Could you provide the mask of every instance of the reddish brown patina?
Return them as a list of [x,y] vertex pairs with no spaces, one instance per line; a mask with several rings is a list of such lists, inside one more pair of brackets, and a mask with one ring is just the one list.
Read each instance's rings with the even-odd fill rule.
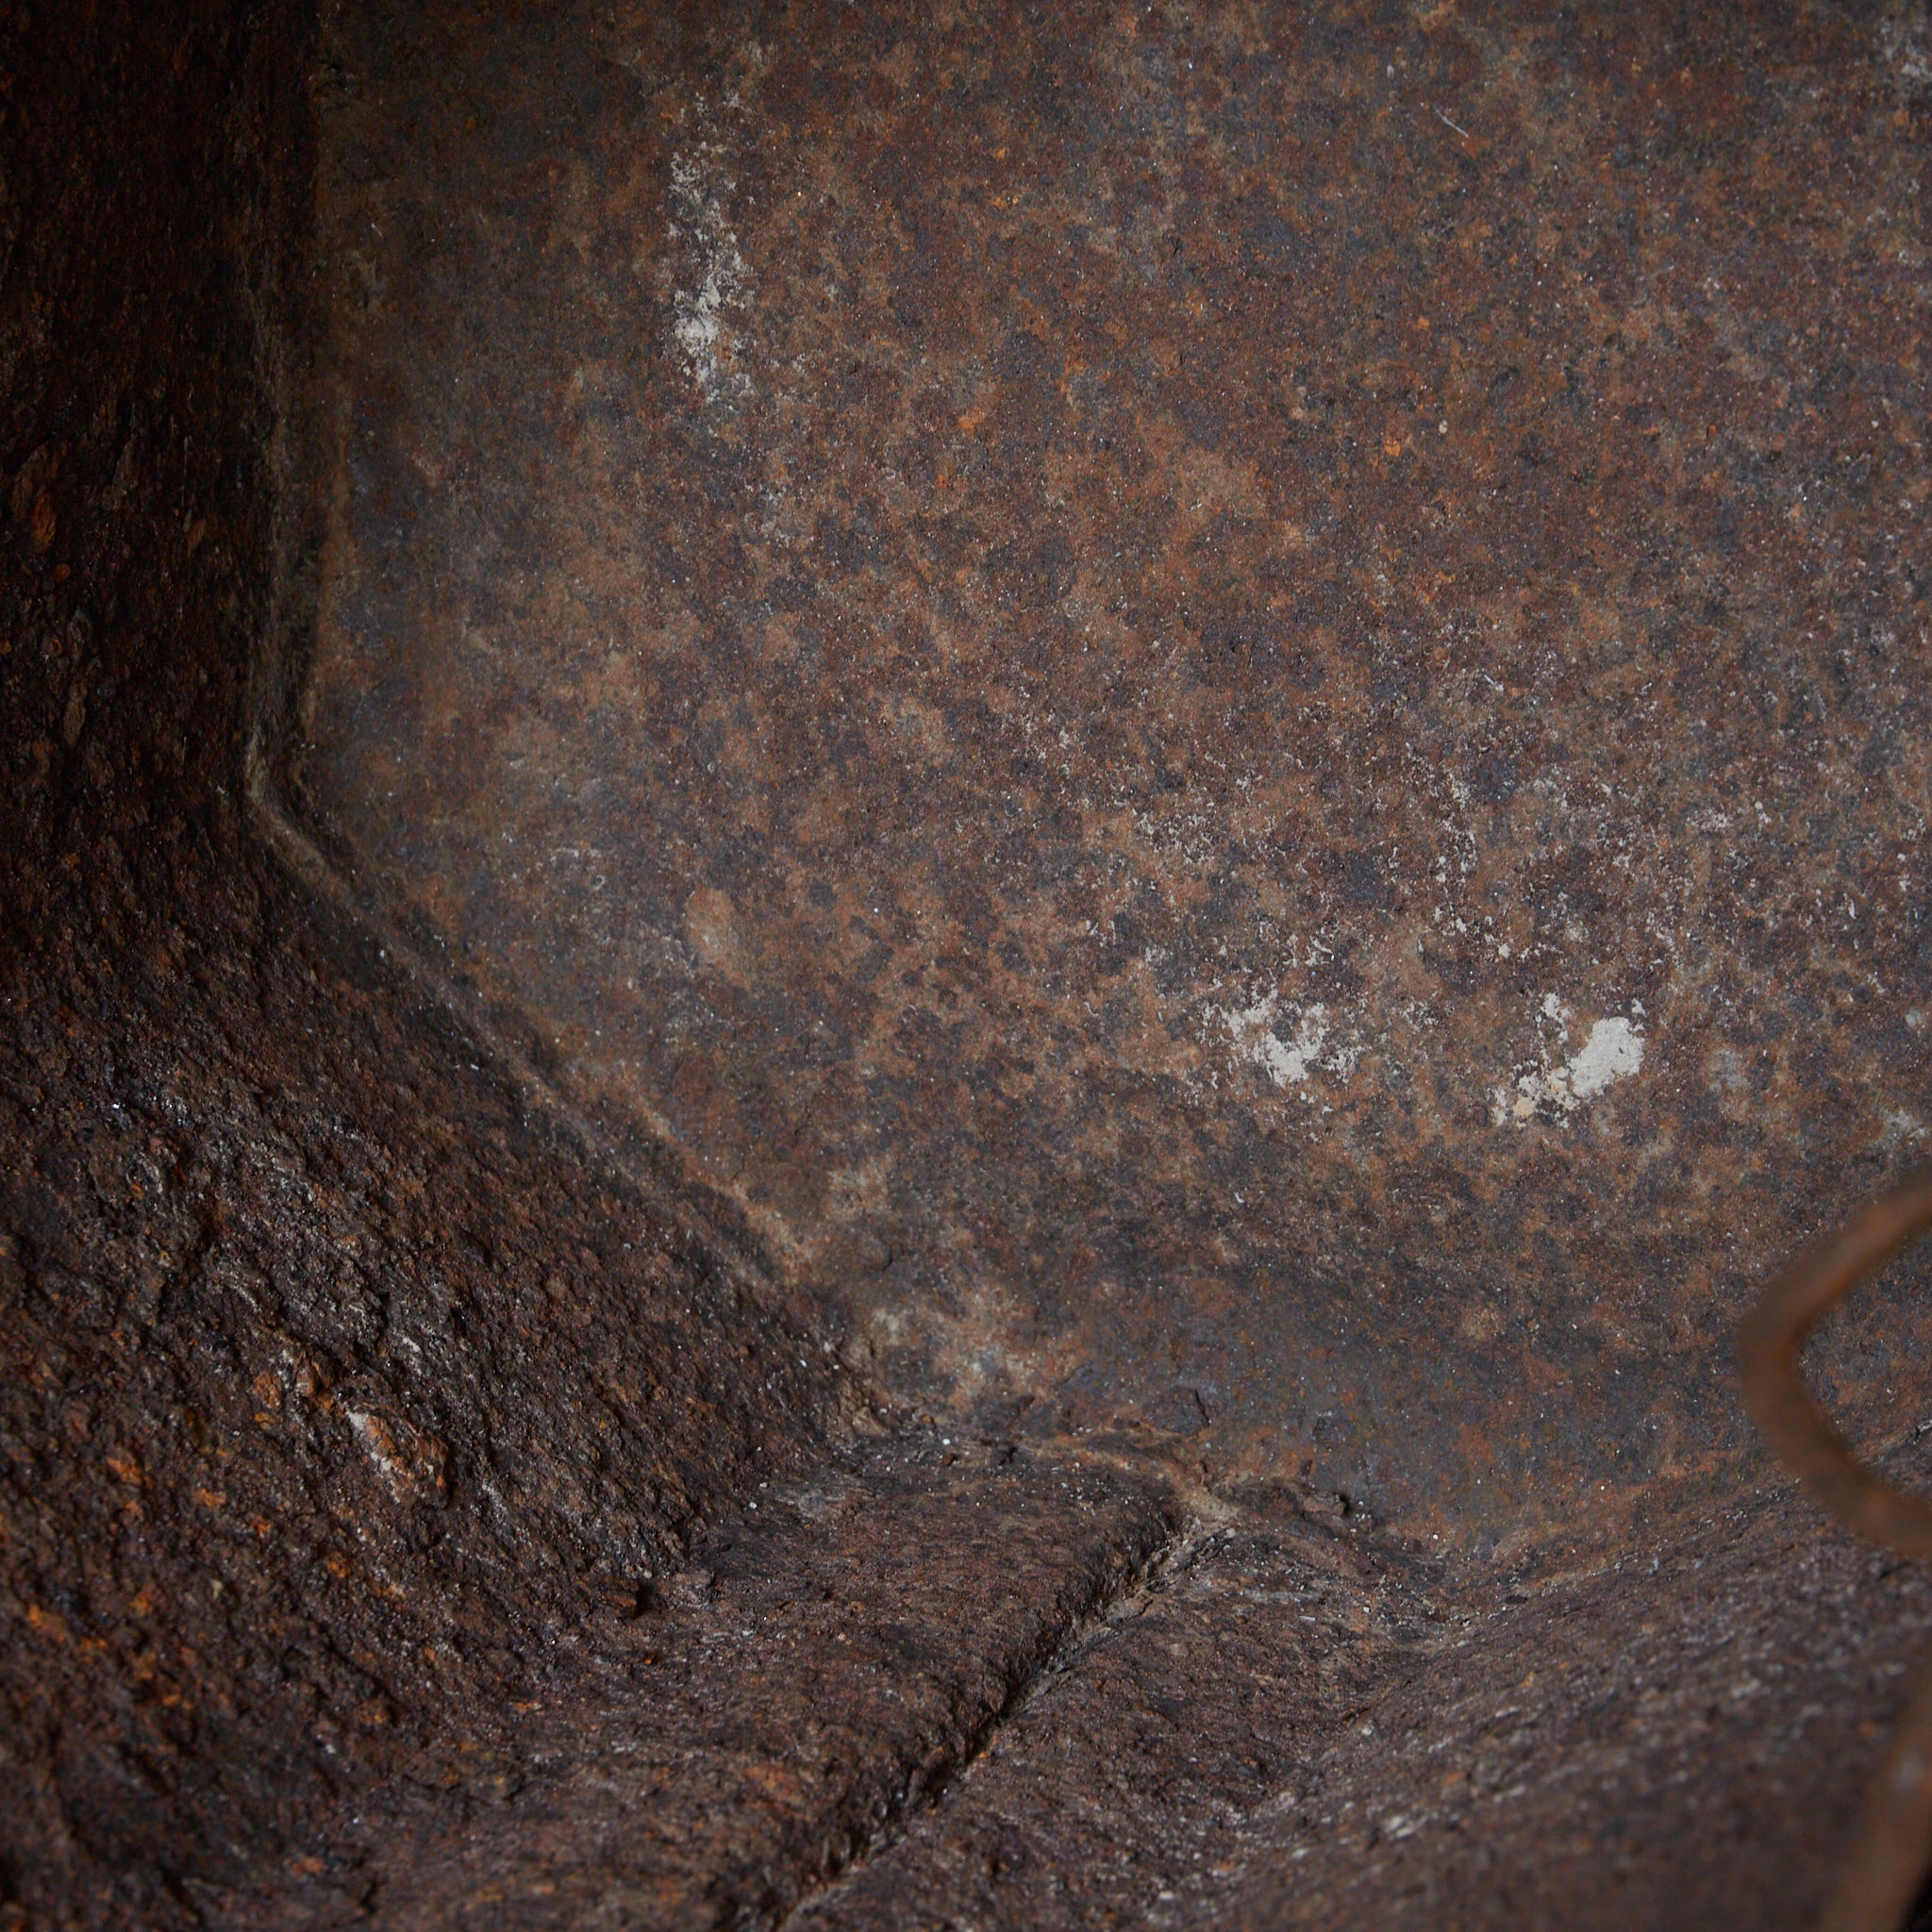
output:
[[[1477,1549],[1623,1516],[1645,1485],[1721,1466],[1740,1441],[1726,1337],[1750,1285],[1849,1173],[1876,1174],[1924,1135],[1924,635],[1925,295],[1909,46],[1847,22],[1707,9],[1634,39],[1625,13],[1273,8],[402,7],[344,11],[321,80],[319,628],[291,776],[302,812],[369,900],[401,917],[605,1128],[720,1199],[769,1271],[810,1291],[854,1361],[914,1400],[1043,1436],[1130,1425],[1222,1472],[1301,1475],[1418,1533]],[[1846,1341],[1837,1360],[1854,1413],[1879,1424],[1917,1412],[1916,1311]]]

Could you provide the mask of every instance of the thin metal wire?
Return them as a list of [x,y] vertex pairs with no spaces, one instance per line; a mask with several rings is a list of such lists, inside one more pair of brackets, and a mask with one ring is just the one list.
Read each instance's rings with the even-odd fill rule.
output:
[[[1771,1286],[1744,1321],[1740,1335],[1740,1370],[1745,1405],[1761,1433],[1817,1501],[1846,1525],[1907,1557],[1932,1559],[1932,1505],[1890,1485],[1862,1465],[1802,1383],[1799,1359],[1807,1334],[1853,1287],[1874,1272],[1932,1222],[1932,1168],[1926,1168],[1869,1206],[1836,1234],[1797,1257]],[[1868,1795],[1856,1847],[1820,1925],[1820,1932],[1899,1932],[1932,1867],[1932,1657],[1923,1663],[1879,1775]]]

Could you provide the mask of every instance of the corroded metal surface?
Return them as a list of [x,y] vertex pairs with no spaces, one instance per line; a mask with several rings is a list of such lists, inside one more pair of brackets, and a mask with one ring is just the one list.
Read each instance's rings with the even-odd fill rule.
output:
[[[1218,1471],[1301,1474],[1420,1533],[1474,1544],[1617,1511],[1655,1478],[1712,1468],[1740,1441],[1725,1341],[1747,1284],[1846,1172],[1877,1174],[1924,1135],[1925,505],[1923,44],[1908,21],[1694,9],[1633,40],[1625,11],[1084,8],[651,8],[559,4],[344,9],[320,85],[330,435],[315,460],[327,544],[295,793],[345,868],[533,1035],[567,1094],[737,1203],[773,1268],[818,1295],[851,1356],[904,1392],[1035,1431],[1141,1426]],[[1865,1420],[1898,1417],[1921,1381],[1883,1342],[1849,1339]]]
[[[1537,1590],[1441,1594],[1388,1555],[1341,1538],[1324,1557],[1315,1539],[1251,1521],[1212,1539],[1122,1612],[1074,1670],[1047,1681],[979,1761],[904,1837],[801,1915],[812,1932],[944,1932],[944,1928],[1284,1928],[1387,1927],[1395,1932],[1714,1927],[1811,1932],[1856,1820],[1860,1781],[1932,1621],[1932,1580],[1829,1524],[1790,1492],[1726,1506],[1661,1538],[1633,1537],[1615,1566]],[[1927,1473],[1923,1445],[1887,1469],[1916,1485]]]
[[1147,1585],[1110,1604],[930,1813],[800,1912],[797,1932],[916,1932],[954,1926],[1047,1928],[1173,1924],[1213,1909],[1250,1851],[1255,1815],[1307,1789],[1357,1734],[1363,1715],[1483,1620],[1440,1591],[1426,1568],[1379,1551],[1346,1530],[1275,1517],[1224,1524],[1178,1551]]
[[[1912,693],[1887,691],[1915,633],[1846,562],[1919,487],[1848,464],[1874,370],[1909,373],[1916,139],[1924,33],[1901,20],[1758,29],[1687,19],[1690,54],[1502,18],[1213,22],[1191,37],[1159,14],[925,22],[897,54],[891,15],[722,16],[645,43],[622,12],[372,7],[318,78],[337,144],[337,614],[509,608],[564,552],[550,372],[583,367],[584,309],[542,291],[601,288],[617,376],[577,439],[591,509],[636,437],[637,569],[700,648],[664,672],[663,629],[621,633],[693,738],[581,685],[581,625],[449,634],[516,642],[551,774],[637,787],[606,828],[723,892],[641,978],[696,1071],[640,1058],[607,1092],[571,1040],[529,1041],[539,963],[608,1027],[594,894],[580,932],[514,879],[472,955],[495,1028],[608,1127],[663,1119],[775,1261],[924,1399],[983,1398],[982,1421],[907,1425],[662,1191],[587,1160],[487,1036],[424,994],[490,873],[414,867],[450,818],[385,816],[339,756],[470,760],[452,808],[509,770],[473,702],[487,679],[431,686],[433,627],[326,633],[396,674],[361,689],[367,734],[336,735],[348,685],[317,709],[311,821],[424,958],[291,877],[251,826],[249,681],[307,566],[277,491],[310,264],[285,251],[308,199],[302,0],[156,0],[0,13],[0,1929],[453,1923],[499,1926],[661,1908],[675,1924],[771,1922],[833,1873],[818,1924],[1800,1924],[1824,1896],[1927,1579],[1821,1541],[1802,1502],[1729,1507],[1623,1544],[1622,1570],[1543,1582],[1426,1560],[1302,1479],[1372,1457],[1408,1525],[1479,1535],[1559,1515],[1591,1468],[1648,1476],[1724,1446],[1712,1312],[1826,1182],[1905,1158],[1911,954],[1864,902],[1817,921],[1916,777]],[[1472,870],[1442,874],[1470,909],[1564,850],[1561,777],[1599,752],[1618,787],[1599,822],[1654,832],[1577,927],[1603,958],[1549,1065],[1504,1074],[1504,1122],[1441,1099],[1541,991],[1511,931],[1432,996],[1442,1054],[1347,1058],[1416,915],[1407,742],[1450,761]],[[1657,384],[1655,440],[1591,417],[1533,354],[1481,404],[1484,343],[1539,351],[1576,299],[1580,254],[1658,294],[1617,381]],[[1192,1074],[1132,1058],[1135,991],[1267,1005],[1235,914],[1314,891],[1272,1013],[1166,1036]],[[1404,558],[1501,556],[1532,592],[1517,624],[1434,658]],[[1448,434],[1362,436],[1382,340],[1474,387]],[[1721,258],[1791,267],[1792,340],[1711,332]],[[1701,401],[1787,377],[1795,441],[1757,468]],[[938,904],[964,937],[933,952],[930,999],[983,988],[1000,1020],[918,1021],[905,921]],[[765,855],[824,853],[826,946],[766,941],[789,929]],[[1624,985],[1644,917],[1762,904],[1762,928],[1666,923],[1680,977]],[[747,464],[820,520],[780,545],[732,517]],[[1577,664],[1531,683],[1568,608],[1639,611],[1656,632],[1575,630]],[[877,1148],[812,1206],[778,1197],[816,1147]],[[437,537],[529,519],[523,578]],[[1308,539],[1287,575],[1279,522],[1213,493],[1212,455]],[[827,1102],[812,1113],[787,1012],[820,1012]],[[1585,1094],[1631,1053],[1618,1033],[1558,1081],[1598,1016],[1643,1024],[1642,1065]],[[866,883],[880,942],[870,980],[833,950]],[[787,227],[772,184],[812,158],[831,199]],[[410,494],[441,420],[475,430],[464,463]],[[1568,465],[1521,462],[1528,428],[1577,420]],[[1619,722],[1603,635],[1659,709]],[[1205,656],[1197,612],[1283,617]],[[1869,1418],[1922,1387],[1868,1351]],[[867,766],[911,711],[929,764]],[[785,383],[760,342],[842,345]],[[525,414],[498,430],[458,392],[475,375]],[[1736,1244],[1674,1274],[1723,1201]],[[805,844],[793,797],[823,797],[843,830]],[[1159,1439],[1197,1467],[1108,1466]],[[1430,332],[1401,329],[1398,296],[1429,291]],[[493,968],[484,941],[522,931],[533,951]],[[724,750],[765,743],[778,761],[748,777]]]
[[[1508,1605],[1399,1686],[1254,1818],[1249,1851],[1200,1904],[1185,1900],[1169,1924],[1274,1927],[1281,1932],[1365,1924],[1407,1932],[1533,1926],[1575,1928],[1751,1926],[1802,1932],[1814,1928],[1856,1825],[1864,1774],[1908,1684],[1913,1653],[1932,1628],[1928,1576],[1820,1519],[1808,1503],[1767,1499],[1722,1510],[1667,1541],[1635,1540],[1617,1567]],[[1923,1443],[1885,1465],[1892,1477],[1919,1488],[1928,1474]]]
[[710,1541],[700,1562],[641,1603],[595,1617],[576,1637],[576,1669],[511,1728],[447,1739],[434,1769],[420,1764],[322,1839],[337,1868],[331,1890],[364,1893],[383,1927],[620,1925],[639,1931],[772,1924],[946,1786],[1076,1627],[1170,1537],[1173,1505],[1115,1472],[1041,1466],[1012,1449],[924,1435],[835,1458],[805,1484],[775,1483]]

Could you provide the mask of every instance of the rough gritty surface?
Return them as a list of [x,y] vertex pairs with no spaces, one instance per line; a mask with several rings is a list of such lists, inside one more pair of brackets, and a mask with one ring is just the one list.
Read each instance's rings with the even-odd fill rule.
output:
[[[1131,1925],[1329,1927],[1803,1927],[1814,1922],[1862,1788],[1932,1622],[1932,1586],[1923,1574],[1821,1528],[1810,1506],[1788,1493],[1723,1511],[1665,1541],[1642,1539],[1615,1570],[1535,1590],[1442,1593],[1429,1574],[1340,1541],[1247,1525],[1214,1537],[1172,1569],[1004,1727],[992,1748],[903,1839],[799,1917],[813,1932]],[[1923,1483],[1928,1463],[1918,1450],[1893,1473]]]
[[[501,111],[462,190],[478,233],[560,192],[598,206],[609,78],[540,114],[558,74],[627,66],[637,199],[613,232],[646,242],[611,338],[645,345],[577,441],[587,475],[630,434],[688,462],[674,512],[636,528],[710,631],[691,631],[688,748],[641,779],[618,757],[641,718],[614,672],[609,774],[651,794],[631,834],[705,771],[669,987],[696,1066],[668,1114],[718,1212],[701,1216],[628,1108],[599,1116],[623,1158],[593,1158],[530,1070],[597,1112],[579,1041],[546,1041],[477,977],[482,1032],[452,1017],[433,917],[414,968],[251,835],[243,748],[341,559],[278,492],[288,457],[351,391],[312,383],[311,76],[335,139],[358,125],[354,61],[315,65],[303,8],[202,0],[0,10],[0,1926],[1795,1923],[1822,1894],[1897,1667],[1926,1618],[1924,1580],[1817,1535],[1789,1500],[1709,1515],[1707,1488],[1654,1495],[1634,1566],[1497,1604],[1502,1573],[1444,1566],[1360,1507],[1402,1500],[1352,1390],[1447,1391],[1489,1433],[1446,1456],[1420,1400],[1409,1436],[1437,1497],[1482,1538],[1519,1518],[1519,1488],[1491,1512],[1454,1473],[1518,1454],[1545,1524],[1600,1540],[1623,1520],[1564,1486],[1603,1466],[1562,1432],[1591,1418],[1633,1483],[1731,1440],[1709,1316],[1779,1230],[1820,1211],[1819,1176],[1874,1174],[1913,1142],[1893,1026],[1910,957],[1860,886],[1857,929],[1826,929],[1820,901],[1920,781],[1911,697],[1859,669],[1910,646],[1880,509],[1919,488],[1847,441],[1900,335],[1922,25],[1692,20],[1690,80],[1629,43],[1340,15],[1274,67],[1301,88],[1291,157],[1340,239],[1204,220],[1224,204],[1261,29],[1218,15],[952,21],[894,41],[891,13],[721,17],[650,42],[622,8],[573,39],[571,5],[500,9]],[[1632,844],[1600,904],[1557,879],[1589,934],[1657,914],[1676,1008],[1607,961],[1496,1125],[1391,1097],[1400,1051],[1335,1058],[1392,973],[1382,939],[1414,918],[1391,707],[1457,757],[1485,737],[1447,873],[1495,917],[1542,865],[1566,768],[1539,734],[1600,692],[1505,675],[1564,637],[1623,640],[1624,675],[1678,704],[1597,734],[1647,774],[1612,780]],[[1374,77],[1453,81],[1497,111],[1446,179],[1491,213],[1469,274],[1431,306],[1533,350],[1489,404],[1487,628],[1436,660],[1414,605],[1451,538],[1405,520],[1427,441],[1361,419],[1435,367],[1392,291],[1459,232],[1416,131]],[[1670,356],[1657,413],[1596,472],[1558,438],[1536,278],[1573,272],[1552,197],[1603,194],[1607,101],[1635,117],[1677,242],[1598,224],[1660,278],[1650,335],[1605,354]],[[823,943],[776,995],[752,915],[792,919],[764,865],[758,789],[824,733],[825,788],[853,788]],[[1366,337],[1305,340],[1275,472],[1227,399],[1274,393],[1236,361],[1279,247],[1309,303],[1356,303]],[[1177,845],[1183,814],[1232,779],[1194,747],[1320,712],[1341,746],[1222,848]],[[1736,206],[1754,208],[1767,262],[1805,219],[1817,349],[1730,329],[1706,256]],[[1689,928],[1725,901],[1724,831],[1672,814],[1735,783],[1724,732],[1807,761],[1740,862],[1763,860],[1764,927]],[[1181,899],[1273,1016],[1178,1035]],[[412,445],[408,392],[362,393],[356,447],[362,575],[374,500]],[[881,1070],[861,1092],[828,1049],[808,1109],[787,1001],[823,1000]],[[455,231],[415,230],[398,264],[373,203],[352,250],[376,318]],[[1267,567],[1271,489],[1306,494],[1319,608]],[[1460,1010],[1478,1036],[1542,988],[1471,940]],[[1013,743],[1043,702],[1107,741],[1067,747],[1091,812]],[[1740,1205],[1729,1260],[1679,1211],[1692,1158]],[[408,65],[400,150],[437,126],[460,61]],[[1053,341],[1098,344],[1131,296],[1152,364],[1052,361]],[[406,604],[436,492],[394,498],[392,592]],[[1779,551],[1751,411],[1780,355]],[[822,453],[769,479],[777,523],[759,536],[733,492],[775,447]],[[1565,1256],[1601,1249],[1609,1293],[1578,1341]],[[575,670],[547,669],[567,775],[587,714]],[[1337,952],[1237,952],[1246,907]],[[541,358],[508,366],[496,396],[547,430]],[[1118,483],[1126,568],[1071,525]],[[1880,1351],[1890,1307],[1869,1301],[1834,1357],[1842,1375]],[[926,1027],[959,988],[1010,1003],[991,1026]],[[772,345],[864,341],[774,389]],[[1579,535],[1602,508],[1644,528],[1605,565]],[[1712,1014],[1764,1013],[1763,1083]],[[413,6],[350,8],[338,33],[414,33]],[[1500,1270],[1491,1325],[1458,1328],[1476,1262]],[[1066,641],[1110,624],[1106,704]],[[954,522],[900,516],[891,489],[958,491]],[[1243,1219],[1225,1211],[1257,1164],[1295,1180]],[[1078,88],[1115,86],[1126,132],[1081,124]],[[922,1424],[868,1386],[874,1366],[934,1400]],[[902,923],[924,903],[961,935],[922,955]],[[814,139],[819,200],[772,192]],[[595,967],[602,901],[558,931]],[[373,683],[365,754],[408,708]],[[410,783],[462,711],[430,705]],[[851,964],[856,921],[880,921],[874,964]],[[1063,863],[1067,908],[1041,897],[1041,856]],[[441,9],[455,53],[485,12]]]
[[[1064,1633],[1171,1533],[1173,1508],[1141,1480],[1057,1469],[995,1443],[832,1449],[835,1436],[882,1425],[825,1349],[752,1274],[558,1131],[368,937],[285,878],[238,808],[250,670],[272,604],[275,250],[301,129],[277,80],[303,73],[298,17],[159,8],[43,42],[6,91],[10,489],[0,586],[0,1923],[12,1927],[445,1922],[492,1877],[541,1896],[546,1858],[599,1895],[643,1885],[680,1925],[706,1907],[767,1917],[967,1752]],[[82,158],[66,145],[84,98],[119,102]]]
[[[1843,8],[1411,8],[545,5],[502,13],[414,2],[341,11],[319,92],[326,335],[313,485],[320,562],[314,673],[289,743],[292,793],[369,900],[395,910],[615,1135],[668,1147],[895,1388],[1035,1433],[1141,1423],[1236,1471],[1297,1474],[1475,1551],[1619,1513],[1646,1484],[1719,1465],[1740,1441],[1725,1339],[1753,1280],[1853,1182],[1873,1185],[1926,1136],[1924,603],[1926,35],[1919,15]],[[1840,1391],[1874,1422],[1910,1419],[1924,1316],[1896,1300],[1835,1361]]]
[[[931,1795],[1056,1653],[1069,1630],[1103,1603],[1172,1536],[1171,1504],[1116,1473],[1037,1467],[1011,1445],[926,1440],[846,1457],[802,1484],[772,1485],[750,1514],[712,1537],[693,1569],[577,1639],[589,1668],[517,1724],[511,1746],[478,1756],[473,1737],[444,1740],[441,1763],[385,1802],[359,1807],[349,1834],[359,1869],[346,1887],[385,1925],[690,1927],[769,1923],[884,1826]],[[233,1908],[237,1925],[252,1924],[258,1907],[245,1900]],[[460,1790],[467,1804],[421,1790],[435,1781]]]
[[[289,23],[236,12],[158,8],[41,39],[7,92],[10,506],[0,586],[5,865],[0,937],[0,1908],[12,1924],[192,1924],[240,1877],[300,1853],[325,1824],[473,1721],[511,1735],[531,1685],[571,1680],[570,1634],[646,1574],[675,1572],[722,1512],[821,1461],[834,1419],[855,1408],[822,1344],[748,1290],[742,1274],[524,1111],[369,946],[289,885],[240,827],[235,799],[245,684],[270,592],[269,375],[257,334],[284,123],[274,75],[302,45]],[[877,1730],[873,1767],[940,1748],[931,1712]],[[67,145],[84,97],[114,102],[84,157]],[[1131,1561],[1136,1535],[1120,1524],[1091,1564]],[[1058,1598],[1005,1605],[1050,1627]]]
[[[811,1456],[834,1400],[816,1344],[783,1341],[637,1202],[531,1137],[512,1107],[391,1018],[396,988],[358,989],[329,974],[286,902],[237,889],[223,901],[220,954],[192,941],[168,973],[75,942],[8,960],[0,1123],[7,1135],[0,1426],[8,1753],[16,1758],[15,1855],[54,1860],[78,1885],[94,1859],[131,1883],[154,1865],[178,1881],[220,1877],[260,1857],[307,1808],[390,1766],[469,1706],[504,1707],[591,1603],[598,1583],[674,1568],[719,1505]],[[29,994],[52,981],[64,994],[65,1025]]]
[[1341,1733],[1474,1614],[1440,1588],[1441,1577],[1338,1531],[1292,1519],[1249,1519],[1205,1534],[1073,1645],[932,1814],[796,1918],[797,1932],[857,1932],[857,1928],[980,1926],[1086,1927],[1141,1924],[1182,1897],[1212,1896],[1243,1852],[1247,1821],[1287,1784],[1311,1775]]
[[[1474,1626],[1372,1710],[1373,1728],[1341,1733],[1324,1761],[1282,1791],[1256,1822],[1246,1884],[1224,1885],[1184,1922],[1308,1928],[1353,1924],[1446,1932],[1464,1927],[1802,1927],[1815,1923],[1861,1794],[1932,1624],[1932,1581],[1921,1571],[1822,1526],[1809,1505],[1789,1496],[1730,1511],[1673,1541],[1636,1548],[1613,1573],[1540,1594]],[[1918,1447],[1892,1473],[1923,1489],[1932,1465]]]

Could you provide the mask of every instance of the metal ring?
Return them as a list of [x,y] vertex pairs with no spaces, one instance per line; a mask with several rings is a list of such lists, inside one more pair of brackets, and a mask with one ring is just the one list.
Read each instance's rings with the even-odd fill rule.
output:
[[[1740,1371],[1745,1406],[1761,1433],[1814,1499],[1841,1523],[1904,1556],[1932,1559],[1932,1505],[1891,1485],[1862,1465],[1800,1379],[1800,1355],[1808,1331],[1857,1284],[1876,1270],[1932,1222],[1932,1168],[1923,1170],[1867,1208],[1838,1233],[1798,1257],[1769,1288],[1743,1322],[1740,1334]],[[1879,1776],[1871,1790],[1854,1855],[1820,1924],[1821,1932],[1899,1932],[1932,1868],[1932,1658],[1922,1669]]]

